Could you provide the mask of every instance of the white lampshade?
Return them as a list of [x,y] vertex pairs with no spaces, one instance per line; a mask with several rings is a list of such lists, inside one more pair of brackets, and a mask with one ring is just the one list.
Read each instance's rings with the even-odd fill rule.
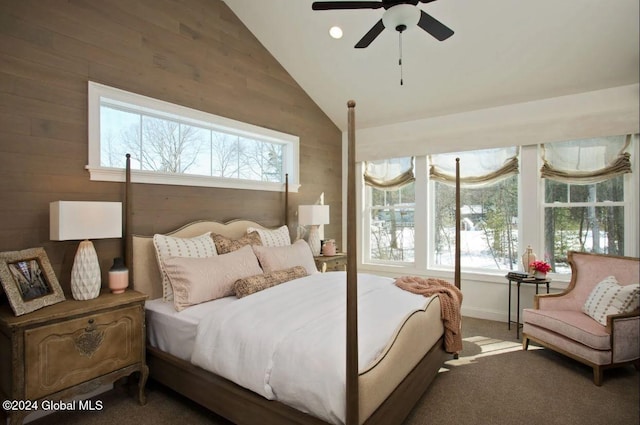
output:
[[50,203],[50,239],[56,241],[113,238],[122,238],[122,202],[75,201],[57,201]]
[[300,205],[298,208],[298,219],[300,225],[318,225],[329,224],[329,205]]
[[95,298],[100,294],[101,280],[101,274],[97,255],[94,246],[89,239],[118,238],[122,237],[122,204],[118,202],[67,201],[50,202],[50,239],[55,241],[72,240],[83,240],[80,244],[75,257],[71,277],[71,288],[74,299],[79,300],[86,300]]

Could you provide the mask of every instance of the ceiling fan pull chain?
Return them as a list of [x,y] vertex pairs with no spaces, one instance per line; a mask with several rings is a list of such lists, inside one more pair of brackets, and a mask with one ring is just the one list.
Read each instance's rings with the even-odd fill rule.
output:
[[402,87],[403,83],[403,76],[402,57],[402,31],[399,31],[399,57],[400,77],[400,84]]

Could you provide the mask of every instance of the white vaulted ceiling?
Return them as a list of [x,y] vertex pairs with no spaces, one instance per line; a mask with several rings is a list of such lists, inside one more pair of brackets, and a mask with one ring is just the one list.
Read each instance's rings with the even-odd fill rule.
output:
[[[346,130],[346,101],[355,99],[358,106],[358,128],[365,128],[561,96],[639,83],[639,1],[635,0],[441,0],[418,6],[456,32],[450,39],[440,42],[416,27],[403,34],[403,63],[404,85],[400,86],[398,33],[386,30],[366,49],[354,49],[354,45],[382,16],[383,10],[353,10],[311,11],[312,0],[224,0],[230,8],[339,128]],[[332,25],[341,26],[345,34],[341,40],[332,39],[327,32]]]

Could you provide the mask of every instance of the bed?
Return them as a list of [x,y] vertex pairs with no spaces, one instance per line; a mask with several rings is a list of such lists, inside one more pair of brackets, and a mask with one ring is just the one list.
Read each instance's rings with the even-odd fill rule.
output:
[[[396,288],[390,291],[392,279],[356,273],[355,227],[349,225],[347,237],[348,267],[346,272],[317,273],[293,279],[246,297],[224,296],[210,302],[189,305],[180,311],[162,299],[165,290],[152,235],[130,237],[131,246],[126,248],[132,270],[134,289],[148,295],[147,310],[147,360],[151,377],[234,423],[241,424],[401,424],[433,379],[446,359],[452,356],[445,351],[439,297],[419,297]],[[247,235],[247,229],[270,230],[251,220],[235,220],[230,222],[201,221],[189,224],[165,235],[172,238],[194,238],[210,232],[228,239],[237,239]],[[349,161],[347,222],[355,223],[355,161],[354,102],[349,102]],[[398,304],[407,304],[394,313],[393,322],[369,320],[380,305],[390,297],[398,297]],[[269,350],[268,370],[262,383],[262,370],[253,349],[243,349],[249,339],[258,340]],[[332,365],[341,364],[334,359],[346,359],[344,365],[331,372],[315,369],[314,357]],[[227,361],[228,356],[208,354],[225,352],[238,354],[246,367],[237,367]],[[330,334],[332,343],[313,345],[313,335]],[[307,317],[305,325],[295,324],[284,310],[292,310],[296,318]],[[265,327],[253,329],[231,327],[248,321]],[[130,205],[130,179],[127,171],[126,205]],[[278,344],[261,336],[276,331]],[[335,319],[322,313],[342,307]],[[273,315],[275,326],[258,319]],[[334,320],[347,321],[336,333]],[[231,338],[211,341],[204,330],[218,338]],[[337,301],[328,292],[344,294]],[[456,284],[459,288],[459,268],[456,264]],[[324,297],[329,301],[327,306],[319,304]],[[323,375],[337,376],[322,382]],[[295,351],[301,360],[292,362]],[[292,338],[308,339],[310,344]],[[319,328],[326,323],[329,329]]]

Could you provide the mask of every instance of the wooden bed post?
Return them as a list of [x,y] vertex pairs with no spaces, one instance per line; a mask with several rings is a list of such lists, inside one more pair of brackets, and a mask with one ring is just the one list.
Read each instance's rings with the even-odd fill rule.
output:
[[460,158],[456,158],[456,167],[455,182],[456,186],[455,195],[455,218],[456,222],[455,231],[455,257],[454,280],[454,284],[459,290],[461,287],[461,270],[460,266],[461,248],[460,236],[461,228],[461,216],[460,193]]
[[347,292],[346,301],[346,359],[346,425],[359,425],[358,356],[357,289],[356,210],[355,145],[355,101],[351,100],[347,102],[348,108],[348,165],[347,188],[347,274],[346,290]]
[[[132,253],[130,247],[130,239],[131,205],[131,155],[127,153],[126,156],[125,183],[125,202],[123,223],[123,245],[124,247],[123,252],[125,264],[130,268],[132,267]],[[129,285],[131,286],[133,273],[129,271]]]
[[288,227],[288,205],[289,185],[289,175],[287,172],[285,175],[285,189],[284,210],[284,225]]

